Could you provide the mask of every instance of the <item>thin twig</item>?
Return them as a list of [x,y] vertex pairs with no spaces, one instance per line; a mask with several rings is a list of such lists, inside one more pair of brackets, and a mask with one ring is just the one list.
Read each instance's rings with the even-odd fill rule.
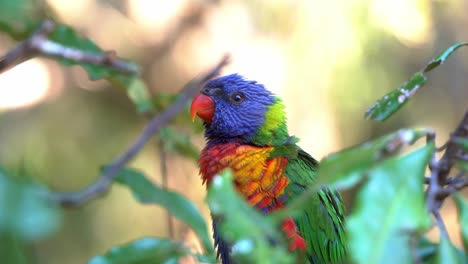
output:
[[446,187],[442,189],[437,192],[437,199],[444,199],[450,195],[468,186],[468,178],[463,178],[465,179],[461,179],[458,181],[454,182]]
[[436,220],[436,222],[439,228],[441,236],[443,236],[447,238],[449,238],[448,232],[446,228],[445,224],[440,214],[439,210],[436,210],[432,212]]
[[[464,180],[463,177],[467,172],[468,171],[460,171],[456,176],[452,177],[446,178],[444,185],[450,185],[455,183],[459,183],[459,181],[463,181]],[[430,181],[431,177],[425,177],[424,179],[424,183],[426,184],[430,184]]]
[[157,132],[182,110],[190,98],[194,96],[205,82],[218,75],[223,66],[229,63],[229,56],[225,55],[219,63],[204,75],[189,83],[176,101],[166,110],[159,115],[155,117],[149,122],[140,135],[131,146],[112,162],[105,170],[98,179],[97,181],[79,191],[75,192],[56,193],[51,196],[51,199],[64,206],[77,206],[93,198],[106,192],[109,188],[111,181],[117,176],[119,171],[134,157],[149,140]]
[[[162,180],[162,184],[163,188],[168,189],[169,187],[167,168],[166,159],[166,153],[164,147],[164,143],[160,135],[159,137],[159,143],[157,147],[158,147],[160,159],[160,172]],[[175,229],[173,219],[171,214],[167,209],[166,214],[166,218],[168,229],[169,237],[174,239],[175,237]]]
[[50,20],[45,20],[33,34],[29,38],[22,42],[0,59],[0,74],[11,68],[37,55],[41,55],[49,57],[57,57],[74,61],[84,63],[109,67],[125,73],[135,74],[139,73],[139,67],[135,64],[122,59],[118,58],[115,51],[106,51],[102,53],[93,53],[84,51],[73,47],[69,47],[48,39],[49,34],[56,28],[56,24]]
[[[430,178],[425,178],[425,182],[429,184],[427,191],[427,196],[426,205],[428,212],[432,213],[440,230],[442,236],[449,237],[446,227],[440,214],[439,209],[447,197],[453,193],[467,186],[468,186],[468,179],[461,177],[465,174],[462,172],[454,178],[447,178],[458,157],[465,155],[463,149],[457,144],[453,140],[454,137],[467,138],[468,136],[468,110],[462,120],[450,137],[450,138],[445,145],[445,151],[442,157],[438,160],[437,160],[434,152],[429,165],[431,172]],[[435,135],[428,135],[428,142],[434,142],[435,139]]]

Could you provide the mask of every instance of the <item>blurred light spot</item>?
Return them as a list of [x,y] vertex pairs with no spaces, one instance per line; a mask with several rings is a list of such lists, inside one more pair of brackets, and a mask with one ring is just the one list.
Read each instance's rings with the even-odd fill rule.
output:
[[373,0],[371,4],[371,17],[384,28],[391,32],[404,44],[409,46],[418,45],[428,41],[431,36],[430,26],[431,28],[430,13],[430,1],[424,0],[416,0],[412,1],[404,0]]
[[150,41],[157,42],[162,37],[163,33],[180,12],[186,1],[182,0],[127,0],[127,8],[129,13],[129,17],[141,27],[142,33],[146,38],[145,39]]
[[287,73],[285,55],[283,50],[275,41],[269,40],[256,40],[244,46],[240,46],[232,51],[232,63],[225,68],[230,73],[238,73],[248,79],[255,80],[264,85],[269,90],[277,94],[279,94],[282,88],[285,88],[285,77]]
[[90,91],[98,91],[106,89],[109,86],[106,80],[102,79],[96,80],[92,80],[90,79],[88,74],[83,68],[79,67],[73,67],[71,68],[70,69],[71,75],[78,88],[81,88]]
[[88,14],[89,16],[89,11],[94,9],[95,2],[91,0],[68,1],[58,0],[47,0],[48,5],[52,7],[57,14],[59,15],[62,22],[73,24],[79,23],[79,24],[83,23],[86,19],[83,19],[83,14]]
[[44,99],[45,99],[50,89],[50,84],[51,74],[44,62],[37,59],[32,59],[21,64],[1,74],[0,75],[0,109],[8,109],[26,107],[39,103]]

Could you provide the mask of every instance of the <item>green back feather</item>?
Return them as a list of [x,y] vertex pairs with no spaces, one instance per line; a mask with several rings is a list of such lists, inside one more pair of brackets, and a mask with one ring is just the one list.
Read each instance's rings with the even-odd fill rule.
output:
[[[340,194],[327,188],[322,188],[310,201],[310,206],[304,209],[303,214],[299,215],[295,220],[301,235],[306,241],[307,245],[307,255],[311,263],[339,263],[344,259],[345,253],[344,214],[344,209]],[[268,109],[265,115],[265,121],[259,128],[257,133],[253,138],[252,143],[259,146],[275,146],[274,151],[270,154],[270,158],[279,156],[283,157],[287,157],[289,161],[285,172],[289,180],[289,184],[286,189],[286,193],[289,201],[300,195],[308,186],[312,186],[316,177],[317,161],[297,146],[298,139],[294,137],[289,136],[286,124],[286,118],[282,101],[275,96],[275,102]]]
[[[304,213],[295,218],[301,236],[307,241],[307,253],[311,263],[341,263],[344,259],[346,253],[345,244],[346,244],[344,230],[344,207],[339,193],[324,187],[313,196],[310,201],[310,206],[304,209]],[[286,174],[290,182],[286,190],[288,197],[288,201],[292,200],[303,192],[308,186],[312,186],[316,176],[317,162],[308,154],[298,147],[298,157],[295,159],[290,159],[286,170]]]

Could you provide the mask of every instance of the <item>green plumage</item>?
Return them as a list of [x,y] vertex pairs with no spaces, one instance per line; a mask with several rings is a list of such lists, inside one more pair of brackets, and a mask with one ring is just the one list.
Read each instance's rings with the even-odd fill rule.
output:
[[[294,219],[299,230],[299,234],[305,239],[307,248],[307,254],[311,263],[341,263],[344,259],[346,252],[345,246],[344,221],[344,207],[341,196],[337,191],[324,187],[311,198],[309,207],[305,208],[303,213]],[[286,190],[287,200],[286,204],[290,202],[299,195],[308,187],[314,185],[314,181],[317,175],[318,163],[315,159],[295,144],[300,140],[288,134],[284,112],[284,106],[279,98],[275,98],[275,103],[267,109],[264,125],[259,128],[259,132],[251,143],[259,146],[266,145],[274,146],[275,148],[270,157],[288,157],[288,162],[285,173],[289,180],[289,184]]]
[[[205,122],[205,135],[208,141],[208,150],[215,149],[211,154],[201,158],[201,173],[204,179],[212,177],[212,169],[217,167],[222,168],[226,165],[227,160],[235,160],[231,155],[236,155],[237,151],[244,154],[239,154],[245,161],[231,165],[241,171],[238,176],[244,184],[252,184],[255,188],[245,188],[243,193],[239,190],[247,200],[261,194],[267,203],[263,204],[257,200],[251,204],[264,213],[268,213],[292,202],[308,188],[314,186],[318,167],[318,162],[297,145],[298,139],[289,135],[286,123],[286,117],[281,100],[265,89],[263,85],[253,81],[247,81],[237,74],[233,74],[210,81],[201,92],[202,96],[192,102],[191,113],[197,113]],[[324,186],[311,197],[308,205],[293,219],[287,219],[284,223],[292,225],[292,235],[285,230],[285,235],[292,240],[292,250],[304,250],[305,241],[305,252],[310,263],[341,263],[345,260],[346,246],[344,227],[344,207],[339,193]],[[246,172],[237,164],[248,164],[249,155],[254,155],[251,148],[263,148],[268,148],[268,156],[263,164],[266,168],[270,161],[285,160],[281,166],[272,171],[255,174],[251,171]],[[217,248],[223,264],[231,263],[230,254],[230,247],[218,236],[215,221],[214,235]],[[251,150],[250,154],[245,156],[245,148]],[[223,154],[226,159],[218,157]],[[212,106],[207,104],[212,100]],[[266,181],[270,185],[263,185]],[[271,177],[266,179],[261,177]]]
[[[311,263],[341,263],[344,259],[345,253],[344,214],[344,209],[340,194],[337,192],[324,187],[311,198],[309,207],[305,208],[303,213],[294,219],[302,237],[305,239],[307,247],[307,254]],[[297,158],[290,159],[286,168],[286,174],[290,181],[286,191],[288,198],[288,202],[292,200],[303,192],[307,186],[312,186],[316,176],[317,162],[308,154],[299,148]]]

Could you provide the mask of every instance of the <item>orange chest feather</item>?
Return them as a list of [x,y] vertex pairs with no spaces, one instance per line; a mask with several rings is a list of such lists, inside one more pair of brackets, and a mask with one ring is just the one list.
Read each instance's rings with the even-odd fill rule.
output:
[[200,172],[204,183],[210,184],[213,177],[225,169],[232,169],[234,181],[238,190],[248,201],[252,205],[264,211],[270,211],[275,209],[281,207],[284,201],[284,191],[288,183],[288,179],[284,173],[287,162],[287,158],[281,157],[269,158],[270,154],[273,150],[273,147],[258,147],[247,145],[243,145],[231,143],[207,147],[203,150],[199,161],[200,167]]

